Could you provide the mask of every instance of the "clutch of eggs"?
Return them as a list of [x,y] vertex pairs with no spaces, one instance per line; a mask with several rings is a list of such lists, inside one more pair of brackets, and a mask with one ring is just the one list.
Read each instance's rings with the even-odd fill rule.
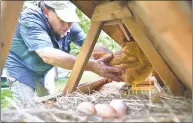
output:
[[117,100],[113,100],[108,104],[97,104],[95,105],[89,102],[84,102],[80,103],[77,107],[77,110],[80,115],[86,115],[95,114],[103,118],[115,118],[123,116],[126,114],[127,114],[127,107],[125,103],[121,100],[119,100],[115,99]]

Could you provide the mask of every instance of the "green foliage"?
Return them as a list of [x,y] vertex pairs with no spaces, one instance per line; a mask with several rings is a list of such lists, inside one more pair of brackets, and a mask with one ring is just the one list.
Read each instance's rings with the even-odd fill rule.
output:
[[75,56],[78,55],[79,51],[80,51],[80,47],[75,44],[72,42],[70,45],[71,49],[70,54]]
[[77,8],[76,11],[77,14],[80,20],[79,24],[83,31],[87,34],[90,26],[91,25],[90,20],[83,12],[82,14],[82,11]]
[[9,104],[7,100],[5,100],[5,97],[13,98],[11,92],[8,90],[10,89],[6,90],[1,90],[1,108],[4,108],[8,106]]
[[97,44],[100,44],[107,48],[113,52],[120,50],[121,46],[120,48],[120,45],[116,44],[118,43],[116,42],[109,36],[103,31],[102,31],[97,41]]

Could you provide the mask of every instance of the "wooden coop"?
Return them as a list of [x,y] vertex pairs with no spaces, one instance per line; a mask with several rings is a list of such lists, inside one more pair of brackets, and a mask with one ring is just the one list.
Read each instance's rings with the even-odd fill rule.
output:
[[[156,74],[156,79],[159,80],[159,83],[163,82],[166,86],[170,87],[171,91],[174,95],[181,96],[187,95],[191,98],[192,90],[192,23],[191,1],[94,1],[96,0],[84,1],[72,0],[73,3],[86,15],[91,19],[91,25],[89,31],[73,68],[69,79],[63,91],[63,94],[70,93],[78,89],[86,93],[88,90],[92,90],[102,86],[105,82],[104,81],[108,82],[108,79],[104,79],[80,85],[79,84],[83,71],[85,65],[90,57],[99,35],[102,29],[104,31],[122,47],[128,42],[132,41],[136,41],[139,46],[151,63]],[[1,70],[5,61],[17,21],[23,2],[21,1],[2,1],[1,8]],[[42,102],[44,100],[50,99],[58,95],[53,95],[42,98]]]
[[[77,7],[91,19],[91,26],[84,44],[81,50],[78,58],[73,68],[72,73],[64,90],[64,94],[68,91],[70,93],[75,90],[79,83],[83,70],[85,64],[90,56],[99,34],[101,30],[103,30],[116,41],[119,45],[123,47],[126,42],[133,41],[132,38],[136,41],[151,63],[154,69],[158,75],[157,80],[160,77],[164,84],[169,87],[174,95],[184,95],[184,93],[189,91],[191,96],[192,84],[192,52],[192,44],[191,11],[191,7],[189,2],[181,1],[176,2],[160,1],[93,1],[72,1]],[[83,86],[89,86],[93,88],[98,86],[93,84],[98,82],[92,82]]]

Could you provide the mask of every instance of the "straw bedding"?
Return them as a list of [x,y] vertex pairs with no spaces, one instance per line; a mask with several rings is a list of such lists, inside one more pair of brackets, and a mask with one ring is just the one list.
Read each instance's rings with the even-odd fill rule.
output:
[[[112,82],[107,84],[102,87],[100,91],[95,92],[91,94],[84,94],[78,91],[64,96],[60,96],[56,97],[56,101],[55,103],[51,101],[46,101],[46,103],[42,103],[36,102],[31,104],[29,108],[20,108],[16,106],[12,100],[8,99],[13,106],[1,110],[1,120],[5,122],[28,122],[32,121],[37,122],[109,122],[136,122],[134,121],[141,122],[192,122],[192,100],[184,97],[178,97],[172,96],[169,90],[165,87],[165,94],[160,94],[155,91],[149,92],[150,93],[122,95],[119,90],[123,83]],[[94,104],[103,103],[108,103],[114,99],[122,99],[126,104],[128,109],[128,113],[124,116],[120,118],[110,119],[105,119],[95,115],[85,116],[80,116],[76,110],[77,105],[82,102],[88,101]]]

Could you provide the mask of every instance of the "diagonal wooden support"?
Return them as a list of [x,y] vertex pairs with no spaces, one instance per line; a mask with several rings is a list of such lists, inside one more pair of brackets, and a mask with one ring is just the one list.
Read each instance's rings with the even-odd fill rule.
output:
[[131,39],[130,39],[126,29],[125,29],[123,24],[121,23],[120,22],[119,26],[122,31],[124,34],[124,35],[128,41],[131,41]]
[[121,24],[122,23],[121,19],[116,19],[118,20],[115,20],[104,22],[104,26],[111,25]]
[[11,42],[14,32],[16,25],[18,21],[19,20],[17,20],[20,13],[21,7],[22,9],[23,1],[1,1],[1,37],[0,42],[1,46],[0,52],[1,50],[1,55],[0,70],[0,74],[3,67],[3,66],[5,62],[8,53],[9,47],[10,49]]
[[148,38],[142,29],[135,21],[133,18],[125,18],[127,19],[122,19],[123,22],[126,26],[136,41],[147,57],[156,71],[160,76],[163,81],[164,81],[165,85],[169,86],[173,94],[180,96],[183,96],[184,94],[184,88],[182,84],[180,83],[178,79],[171,70],[163,59],[159,54],[158,52],[149,40]]
[[87,36],[84,42],[76,61],[73,67],[72,72],[68,81],[63,91],[64,94],[73,92],[76,88],[79,83],[80,80],[83,73],[84,67],[85,65],[88,61],[95,45],[102,28],[103,24],[102,22],[92,22],[92,23]]

